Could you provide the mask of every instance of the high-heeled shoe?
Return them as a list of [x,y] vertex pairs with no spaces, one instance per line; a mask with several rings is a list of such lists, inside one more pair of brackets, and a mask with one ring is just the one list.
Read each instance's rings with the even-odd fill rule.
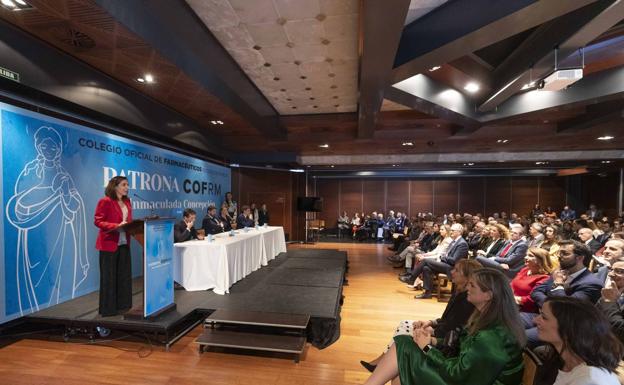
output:
[[374,365],[362,360],[361,359],[360,363],[362,366],[370,372],[373,373],[376,368],[377,365]]

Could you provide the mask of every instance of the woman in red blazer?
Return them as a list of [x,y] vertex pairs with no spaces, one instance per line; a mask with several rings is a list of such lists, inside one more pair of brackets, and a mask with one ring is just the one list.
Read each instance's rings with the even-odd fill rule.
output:
[[540,312],[531,297],[532,291],[539,285],[545,281],[548,280],[553,269],[549,255],[546,250],[536,247],[532,247],[528,249],[525,259],[525,267],[521,269],[511,282],[512,289],[516,302],[519,306],[521,312],[536,313]]
[[94,223],[99,229],[96,245],[96,249],[100,251],[99,257],[100,277],[99,312],[102,316],[110,316],[115,315],[119,312],[130,309],[132,305],[132,282],[130,246],[130,235],[119,228],[125,224],[132,221],[132,209],[130,200],[127,196],[128,190],[128,182],[125,176],[116,176],[109,181],[105,191],[105,195],[97,204],[94,217]]

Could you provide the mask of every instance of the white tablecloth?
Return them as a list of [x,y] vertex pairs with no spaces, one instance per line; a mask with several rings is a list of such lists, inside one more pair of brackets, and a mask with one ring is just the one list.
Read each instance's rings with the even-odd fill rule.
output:
[[188,291],[215,289],[213,291],[218,294],[227,294],[232,285],[252,272],[265,265],[278,254],[286,251],[284,232],[282,227],[272,227],[245,230],[237,230],[235,236],[231,237],[226,233],[215,235],[212,242],[208,242],[207,238],[201,241],[197,240],[174,244],[174,279]]

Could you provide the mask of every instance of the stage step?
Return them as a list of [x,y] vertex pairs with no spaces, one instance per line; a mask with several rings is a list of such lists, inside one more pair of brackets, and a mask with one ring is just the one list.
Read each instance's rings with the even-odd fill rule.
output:
[[310,316],[306,315],[260,312],[218,309],[206,319],[206,326],[210,326],[194,341],[199,345],[200,355],[209,347],[216,347],[295,354],[295,362],[299,362],[299,358],[305,347],[306,341],[306,330]]
[[213,323],[248,325],[272,327],[287,329],[306,329],[309,321],[309,315],[262,312],[244,311],[237,310],[217,309],[205,320],[206,324],[215,324]]

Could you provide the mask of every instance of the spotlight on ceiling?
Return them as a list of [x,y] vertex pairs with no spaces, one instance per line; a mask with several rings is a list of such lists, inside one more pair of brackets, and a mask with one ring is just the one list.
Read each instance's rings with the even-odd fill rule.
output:
[[430,68],[429,69],[428,71],[430,72],[433,72],[441,68],[441,66],[434,66]]
[[470,93],[474,93],[478,91],[479,91],[480,87],[477,83],[473,82],[469,82],[464,86],[464,90],[465,90]]
[[135,80],[140,83],[145,83],[145,79],[141,77],[140,77]]
[[404,142],[403,141],[402,146],[413,146],[413,142]]
[[498,138],[497,143],[501,143],[504,144],[510,141],[507,139],[499,139]]
[[600,162],[603,164],[609,164],[613,162],[609,160],[608,160],[604,160]]
[[471,163],[464,163],[463,166],[474,166],[474,163],[470,162]]
[[537,165],[546,165],[550,163],[547,161],[538,161],[534,163]]
[[596,139],[606,141],[614,139],[614,136],[606,135],[602,136],[601,136]]
[[20,11],[30,9],[34,8],[33,7],[33,6],[23,0],[0,0],[0,5],[4,8],[13,11]]
[[303,173],[304,171],[304,169],[290,169],[290,172],[297,173]]
[[153,75],[149,74],[145,74],[144,76],[145,82],[149,83],[153,83],[154,82],[154,78]]
[[236,163],[231,163],[230,166],[231,167],[237,168],[240,167],[240,164]]
[[329,148],[329,144],[322,144],[317,147],[324,148]]

